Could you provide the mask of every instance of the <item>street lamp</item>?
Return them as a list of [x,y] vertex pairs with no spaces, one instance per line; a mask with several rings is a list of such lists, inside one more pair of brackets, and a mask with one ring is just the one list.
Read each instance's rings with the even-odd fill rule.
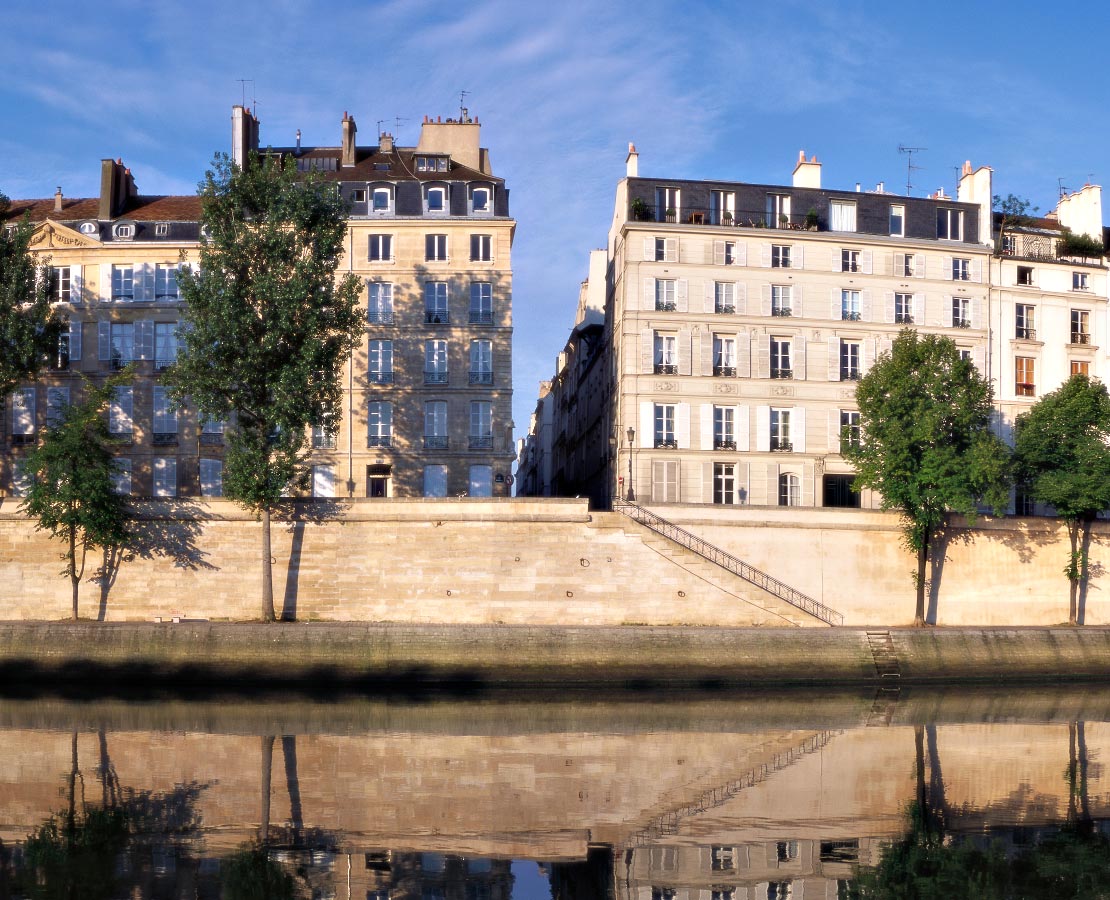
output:
[[635,435],[635,431],[633,427],[629,426],[626,433],[629,447],[629,480],[626,498],[627,502],[634,502],[636,498],[633,485],[633,447]]

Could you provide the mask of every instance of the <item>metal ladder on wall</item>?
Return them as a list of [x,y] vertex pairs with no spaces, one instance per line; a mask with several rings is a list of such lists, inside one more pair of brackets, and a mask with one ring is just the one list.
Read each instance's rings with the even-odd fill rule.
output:
[[626,501],[613,500],[613,510],[619,512],[667,539],[691,551],[772,595],[830,625],[843,625],[842,614],[748,564],[731,554],[637,504]]

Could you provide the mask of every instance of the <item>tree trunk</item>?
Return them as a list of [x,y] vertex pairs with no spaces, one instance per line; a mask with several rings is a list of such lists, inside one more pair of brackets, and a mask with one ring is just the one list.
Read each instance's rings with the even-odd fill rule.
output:
[[69,532],[69,547],[68,574],[71,584],[72,606],[72,619],[76,621],[79,616],[79,581],[76,570],[76,560],[75,556],[76,546],[76,525],[70,525],[68,530]]
[[929,552],[929,537],[927,533],[922,540],[922,544],[918,552],[918,566],[916,584],[917,591],[916,596],[916,603],[914,627],[925,627],[925,605],[926,571]]
[[261,737],[262,763],[261,808],[259,835],[259,842],[264,848],[267,844],[269,837],[270,815],[270,804],[273,748],[275,740],[273,734]]
[[1077,625],[1079,579],[1078,574],[1078,540],[1079,524],[1078,520],[1071,520],[1067,523],[1070,545],[1069,570],[1069,625]]
[[274,608],[273,593],[271,534],[271,511],[268,505],[262,509],[262,606],[261,614],[264,622],[274,622],[276,617]]

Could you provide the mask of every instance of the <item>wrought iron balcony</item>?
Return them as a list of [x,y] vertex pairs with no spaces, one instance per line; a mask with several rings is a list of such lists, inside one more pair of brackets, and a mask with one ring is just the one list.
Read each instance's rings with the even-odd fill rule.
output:
[[424,384],[448,384],[448,371],[424,371]]
[[208,433],[202,432],[199,437],[199,443],[203,446],[222,446],[224,442],[223,434],[218,432],[212,433]]
[[735,314],[736,310],[734,304],[717,304],[715,307],[715,314]]
[[971,327],[971,322],[969,318],[953,318],[953,328],[970,329]]
[[493,439],[492,435],[469,435],[469,449],[473,450],[482,449],[493,449]]
[[479,385],[493,385],[493,373],[490,371],[469,371],[469,383]]
[[656,363],[654,366],[654,373],[656,374],[677,375],[677,365],[666,363]]
[[29,434],[13,434],[10,436],[12,445],[26,445],[35,443],[36,436],[33,432]]
[[770,451],[792,452],[793,448],[792,441],[776,438],[770,438]]
[[378,310],[370,309],[367,314],[367,320],[369,324],[376,324],[389,325],[393,324],[393,310]]
[[840,378],[843,381],[858,381],[861,376],[859,368],[845,368],[841,367]]
[[664,449],[677,449],[678,446],[675,438],[671,437],[656,436],[654,440],[654,447]]
[[1021,326],[1017,326],[1015,335],[1016,339],[1031,340],[1037,340],[1037,333],[1035,328]]
[[1015,395],[1021,397],[1031,397],[1035,396],[1035,384],[1031,383],[1017,382],[1015,386]]
[[850,311],[846,310],[842,312],[842,321],[861,321],[861,313],[857,311]]
[[772,307],[772,316],[777,317],[792,317],[792,307],[787,306]]
[[1086,345],[1091,343],[1091,335],[1087,332],[1077,332],[1073,331],[1071,335],[1071,344],[1081,344]]
[[909,314],[895,314],[895,324],[903,324],[910,325],[914,324],[914,317]]
[[736,367],[732,366],[716,365],[715,364],[713,372],[715,376],[724,377],[736,377]]
[[440,311],[426,310],[425,315],[425,324],[449,325],[450,321],[449,314],[445,311]]
[[172,446],[178,444],[178,436],[176,432],[154,432],[152,436],[152,444],[155,446]]
[[736,450],[736,444],[735,440],[729,439],[714,439],[714,450]]
[[390,384],[394,383],[394,371],[373,371],[368,373],[368,382],[375,384]]
[[772,367],[770,374],[771,379],[793,379],[793,370],[789,368]]
[[493,318],[492,311],[471,310],[469,316],[469,324],[485,325],[489,325],[493,324]]
[[655,305],[655,311],[674,312],[677,308],[676,302],[674,301],[661,300],[657,299]]
[[713,207],[695,206],[667,207],[649,203],[641,198],[633,198],[629,204],[629,220],[636,221],[720,227],[751,228],[774,230],[817,231],[826,229],[819,216],[808,212],[785,214],[768,213],[767,209],[725,210]]
[[427,450],[444,450],[449,448],[449,438],[445,435],[424,435],[424,448]]
[[391,435],[371,435],[368,437],[367,444],[368,448],[388,448],[392,446],[392,440]]

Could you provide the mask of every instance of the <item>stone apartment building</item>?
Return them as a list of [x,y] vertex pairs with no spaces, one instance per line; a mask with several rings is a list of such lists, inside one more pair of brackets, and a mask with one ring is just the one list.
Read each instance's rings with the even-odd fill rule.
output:
[[[348,251],[341,267],[364,280],[365,337],[344,371],[344,415],[337,432],[312,434],[313,495],[394,497],[506,494],[514,452],[511,433],[511,247],[515,229],[503,180],[492,174],[488,151],[479,143],[480,125],[464,111],[458,120],[424,121],[416,147],[395,147],[392,135],[382,134],[376,146],[357,147],[355,119],[344,114],[338,146],[291,147],[266,150],[286,156],[302,171],[320,171],[349,203]],[[4,220],[10,224],[26,214],[36,226],[33,248],[52,262],[57,301],[71,323],[54,368],[37,382],[19,387],[7,401],[0,491],[20,493],[20,460],[55,411],[78,390],[76,372],[96,377],[133,362],[136,366],[135,386],[122,391],[110,414],[111,431],[121,440],[119,490],[139,496],[220,495],[224,423],[199,423],[188,409],[174,410],[168,403],[159,375],[176,358],[176,330],[184,315],[175,281],[182,254],[195,261],[200,243],[200,200],[196,197],[147,197],[138,193],[132,174],[118,161],[104,160],[99,198],[14,201]],[[249,110],[235,106],[232,117],[232,157],[240,163],[259,146],[259,123]]]
[[[954,199],[940,190],[926,198],[896,195],[883,188],[836,190],[822,187],[821,163],[801,153],[788,186],[639,177],[637,152],[630,146],[626,176],[617,186],[614,218],[608,241],[603,352],[612,390],[608,413],[608,485],[593,484],[585,471],[569,477],[577,493],[667,503],[874,507],[878,498],[851,491],[852,471],[840,454],[842,440],[859,439],[855,384],[904,327],[947,336],[996,383],[1001,431],[1037,397],[1061,384],[1073,369],[1100,377],[1104,364],[1093,336],[1105,332],[1106,260],[1056,255],[1063,229],[1102,239],[1100,188],[1092,186],[1063,199],[1053,216],[1012,234],[996,253],[990,168],[964,166]],[[581,389],[563,354],[547,401],[555,410],[574,402],[559,392]],[[573,449],[537,448],[531,436],[521,444],[521,483],[529,484],[529,460],[550,454],[557,469],[561,457],[574,458]],[[1053,328],[1038,345],[1029,332],[1030,313],[1016,325],[1020,303],[1040,308],[1041,321]],[[1035,260],[1035,283],[1019,283]]]

